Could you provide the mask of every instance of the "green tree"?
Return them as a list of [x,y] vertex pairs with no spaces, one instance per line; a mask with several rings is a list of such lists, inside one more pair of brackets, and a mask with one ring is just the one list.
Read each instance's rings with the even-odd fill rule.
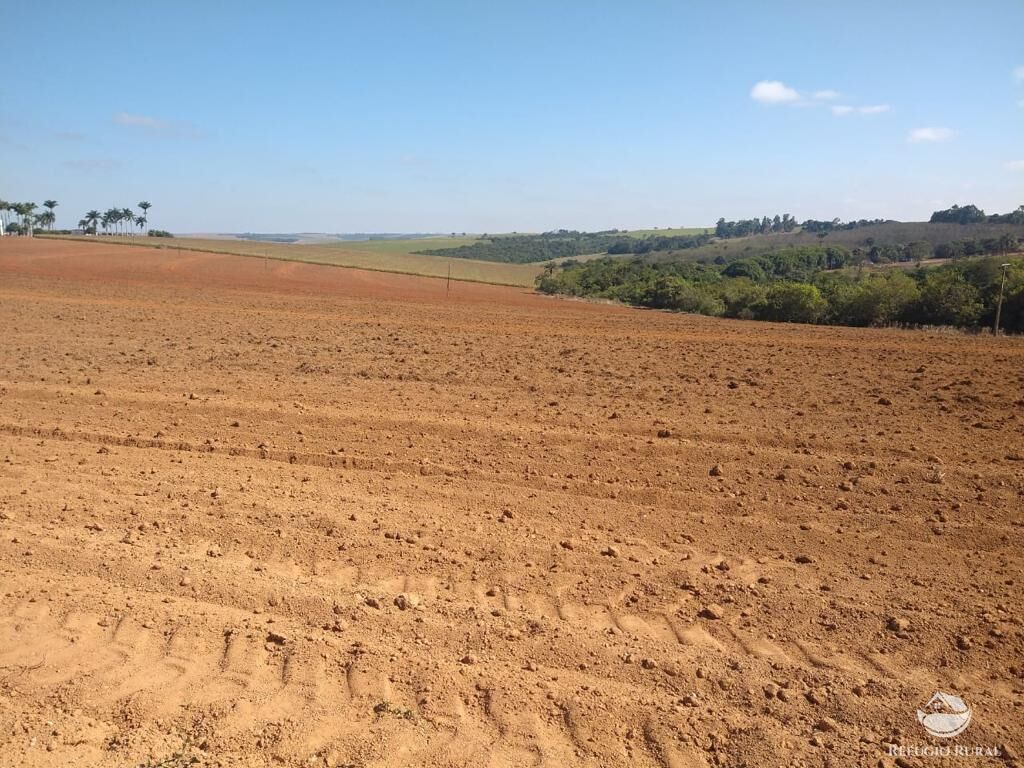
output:
[[725,267],[722,273],[724,276],[733,278],[746,277],[755,282],[764,282],[768,279],[764,269],[759,262],[753,259],[742,259],[734,262]]
[[985,212],[974,205],[966,205],[964,206],[954,205],[949,209],[935,211],[930,218],[931,223],[943,222],[965,224],[985,222],[987,219]]
[[920,288],[920,297],[911,317],[916,322],[923,324],[969,326],[976,324],[984,309],[978,288],[967,281],[961,272],[950,269],[948,270],[930,270],[925,272]]
[[892,270],[883,275],[874,275],[858,281],[841,281],[829,287],[827,294],[830,309],[829,320],[837,324],[856,326],[884,326],[903,319],[908,311],[920,298],[920,291],[915,280],[902,271]]
[[815,323],[823,317],[827,309],[827,303],[816,286],[804,283],[776,283],[770,287],[764,300],[755,310],[757,318],[782,322]]
[[1009,233],[1004,233],[999,239],[998,241],[1000,253],[1004,255],[1015,251],[1020,248],[1020,241],[1016,235]]
[[18,203],[14,204],[15,213],[19,216],[21,225],[20,230],[23,234],[31,236],[33,231],[34,212],[37,207],[36,203],[28,202]]
[[55,219],[54,209],[60,204],[55,200],[44,200],[43,206],[48,209],[49,216],[46,217],[50,228],[52,230]]
[[148,226],[148,211],[152,206],[151,202],[145,201],[141,201],[136,205],[142,210],[143,224]]
[[750,320],[755,319],[757,307],[764,302],[768,290],[767,286],[759,284],[746,277],[738,277],[724,281],[718,288],[719,295],[725,306],[725,316]]
[[904,250],[904,260],[917,262],[918,264],[926,259],[932,258],[934,251],[931,243],[925,240],[918,240],[907,244]]
[[55,213],[51,210],[47,210],[36,216],[35,219],[36,223],[42,228],[47,228],[52,230],[52,227],[55,220]]
[[721,299],[706,290],[678,277],[662,275],[658,277],[641,297],[641,303],[646,306],[657,308],[716,316],[724,314],[725,306]]

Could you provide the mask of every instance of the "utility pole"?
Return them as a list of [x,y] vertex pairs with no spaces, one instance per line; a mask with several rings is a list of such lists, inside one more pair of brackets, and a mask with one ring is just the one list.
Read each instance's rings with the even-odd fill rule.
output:
[[1006,279],[1007,270],[1010,265],[1008,262],[1001,265],[1002,269],[1002,274],[1000,287],[994,324],[994,335],[998,336],[999,332],[1000,318]]

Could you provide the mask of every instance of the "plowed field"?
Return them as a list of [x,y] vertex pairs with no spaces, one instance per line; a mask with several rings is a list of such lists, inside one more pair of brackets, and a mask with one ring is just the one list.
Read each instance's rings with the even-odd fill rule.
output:
[[[665,314],[544,298],[518,289],[437,280],[212,254],[6,238],[0,252],[0,765],[75,768],[140,765],[305,766],[893,766],[890,749],[959,744],[1003,749],[1003,758],[906,758],[908,765],[1006,765],[1024,750],[1024,343],[945,333],[788,326]],[[937,690],[962,697],[972,710],[971,726],[954,740],[930,737],[915,716]]]

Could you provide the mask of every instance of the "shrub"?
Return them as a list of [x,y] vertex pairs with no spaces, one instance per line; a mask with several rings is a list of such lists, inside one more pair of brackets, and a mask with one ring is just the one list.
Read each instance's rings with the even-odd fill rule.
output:
[[816,286],[804,283],[776,283],[770,287],[764,299],[755,310],[755,314],[758,318],[783,322],[814,323],[821,319],[827,308],[827,303]]
[[857,282],[837,283],[826,293],[830,309],[829,320],[837,324],[857,326],[877,326],[890,324],[903,318],[909,308],[919,300],[920,292],[916,282],[903,272],[891,272],[883,276],[870,277]]
[[984,309],[978,288],[968,282],[960,272],[951,270],[928,271],[922,280],[920,288],[920,296],[910,316],[912,321],[923,324],[971,326],[976,324]]

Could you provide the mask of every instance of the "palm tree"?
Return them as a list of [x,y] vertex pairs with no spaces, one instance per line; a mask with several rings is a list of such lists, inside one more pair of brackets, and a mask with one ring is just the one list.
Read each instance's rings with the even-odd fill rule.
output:
[[99,212],[93,209],[87,212],[85,216],[85,221],[87,222],[87,226],[92,228],[94,234],[96,234],[97,229],[101,216]]
[[53,209],[58,206],[58,202],[55,200],[44,200],[43,206],[48,209],[48,214],[49,226],[51,230],[55,221],[55,215]]
[[19,203],[15,205],[15,212],[21,217],[22,229],[24,233],[30,236],[32,235],[32,223],[34,212],[37,207],[36,203]]
[[121,211],[122,219],[126,222],[125,227],[125,233],[129,235],[135,234],[133,232],[129,231],[134,223],[134,211],[130,208],[123,208]]
[[0,224],[2,224],[2,234],[6,234],[6,231],[9,225],[9,220],[8,213],[10,209],[10,205],[7,201],[0,199]]
[[108,233],[110,228],[115,222],[113,211],[113,209],[109,209],[101,215],[101,225],[105,232]]
[[81,218],[78,223],[78,228],[82,230],[87,234],[88,232],[89,223],[87,218]]
[[141,229],[145,227],[147,223],[147,219],[145,215],[139,214],[141,215],[136,216],[134,220],[136,225]]
[[111,208],[106,211],[106,217],[108,218],[109,226],[114,230],[114,234],[117,234],[117,227],[121,219],[121,211],[117,208]]
[[148,224],[148,211],[153,205],[147,201],[142,201],[137,204],[139,208],[143,211],[143,215],[144,223]]
[[41,227],[45,227],[51,229],[55,220],[55,215],[52,210],[47,210],[35,216],[36,223]]

